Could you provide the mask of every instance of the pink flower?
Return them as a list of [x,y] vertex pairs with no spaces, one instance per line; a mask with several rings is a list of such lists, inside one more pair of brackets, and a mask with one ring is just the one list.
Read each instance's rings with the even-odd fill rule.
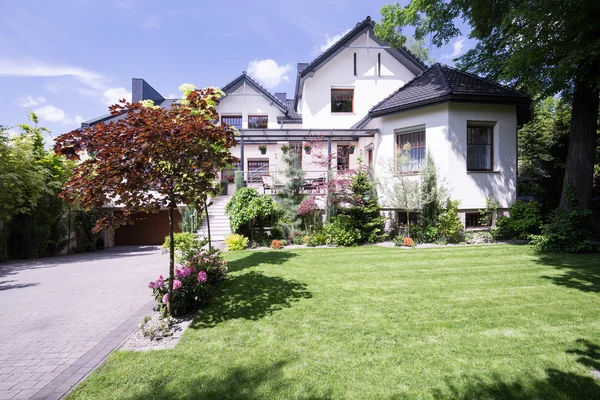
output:
[[154,289],[155,287],[155,282],[149,282],[148,286],[150,289]]
[[203,283],[205,283],[207,280],[207,275],[205,271],[200,271],[197,278],[198,282]]
[[167,304],[168,300],[168,293],[167,293],[163,296],[162,300],[163,304]]
[[173,283],[173,287],[174,289],[178,289],[182,286],[182,282],[179,280],[174,280]]

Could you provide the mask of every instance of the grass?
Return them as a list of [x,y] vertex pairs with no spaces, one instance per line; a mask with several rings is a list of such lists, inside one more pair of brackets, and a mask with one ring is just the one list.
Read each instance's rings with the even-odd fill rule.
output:
[[73,393],[69,399],[487,399],[600,399],[600,382],[591,372],[600,367],[600,255],[571,255],[537,256],[528,247],[502,245],[409,250],[376,247],[228,253],[231,273],[210,306],[202,311],[174,350],[141,353],[119,352],[112,354],[106,363]]

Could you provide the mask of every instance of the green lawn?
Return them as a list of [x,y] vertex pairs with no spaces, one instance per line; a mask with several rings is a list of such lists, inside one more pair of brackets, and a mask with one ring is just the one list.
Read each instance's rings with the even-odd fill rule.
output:
[[600,255],[538,256],[527,247],[505,245],[408,250],[396,248],[367,247],[227,253],[231,273],[210,305],[198,316],[175,350],[140,353],[117,352],[70,396],[75,399],[434,399],[600,399],[600,381],[590,372],[600,366]]

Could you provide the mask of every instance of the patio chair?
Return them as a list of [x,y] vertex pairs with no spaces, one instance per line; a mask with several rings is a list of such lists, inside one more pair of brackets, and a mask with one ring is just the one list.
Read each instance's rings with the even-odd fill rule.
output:
[[264,194],[266,194],[266,191],[268,190],[272,191],[271,192],[272,195],[274,193],[274,189],[273,180],[272,176],[268,175],[264,175],[262,176],[263,188]]

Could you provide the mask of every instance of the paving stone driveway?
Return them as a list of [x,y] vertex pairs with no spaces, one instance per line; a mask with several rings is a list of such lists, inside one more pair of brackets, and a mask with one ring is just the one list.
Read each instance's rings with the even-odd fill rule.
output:
[[31,261],[0,263],[0,399],[18,399],[22,398],[59,399],[100,364],[111,351],[122,342],[140,321],[141,317],[151,310],[152,304],[147,283],[168,270],[168,257],[155,247],[118,247],[93,253],[47,258]]

